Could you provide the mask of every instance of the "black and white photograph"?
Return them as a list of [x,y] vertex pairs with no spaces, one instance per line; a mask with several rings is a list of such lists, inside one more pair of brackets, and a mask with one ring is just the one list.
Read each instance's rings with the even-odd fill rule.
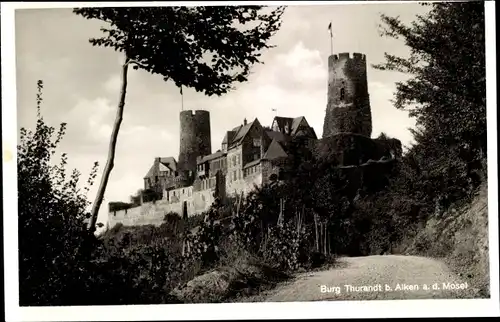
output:
[[100,2],[2,3],[2,114],[5,301],[6,321],[53,321],[375,317],[498,316],[500,310],[498,288],[498,239],[495,8],[494,1],[412,2],[381,1],[255,2],[247,1],[187,2]]

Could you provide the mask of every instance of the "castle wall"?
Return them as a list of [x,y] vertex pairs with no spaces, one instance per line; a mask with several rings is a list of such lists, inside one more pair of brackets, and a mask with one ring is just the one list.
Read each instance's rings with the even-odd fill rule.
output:
[[155,203],[151,202],[145,203],[138,207],[112,212],[108,214],[108,224],[110,229],[118,223],[121,223],[125,226],[147,225],[149,224],[157,226],[161,225],[164,220],[164,216],[171,211],[176,211],[168,203],[158,201]]
[[226,187],[226,192],[230,195],[234,194],[234,190],[237,190],[240,185],[238,182],[243,179],[242,166],[242,145],[238,146],[238,147],[228,150],[227,155],[227,164]]
[[335,162],[340,165],[348,166],[353,165],[359,165],[371,160],[376,161],[385,158],[389,159],[394,158],[399,158],[402,152],[400,140],[394,139],[385,140],[377,139],[372,139],[362,135],[351,133],[341,133],[317,141],[312,152],[319,158],[326,159]]
[[213,193],[215,189],[207,189],[199,191],[193,191],[191,186],[185,188],[175,189],[175,196],[172,191],[169,191],[169,200],[165,199],[159,200],[155,202],[147,202],[138,207],[130,208],[126,210],[115,211],[108,214],[108,224],[110,228],[119,223],[121,223],[126,226],[145,225],[152,225],[159,226],[164,222],[164,218],[167,213],[172,212],[182,215],[183,203],[186,201],[188,216],[196,215],[208,210],[214,201]]
[[284,168],[283,167],[276,163],[274,163],[268,160],[261,160],[261,166],[262,184],[268,184],[271,182],[270,178],[272,174],[277,174],[275,175],[279,176],[280,169]]
[[323,138],[343,132],[355,133],[370,137],[372,130],[372,122],[368,90],[366,60],[366,56],[355,52],[351,57],[349,53],[341,53],[338,55],[331,55],[328,60],[328,102],[324,121]]

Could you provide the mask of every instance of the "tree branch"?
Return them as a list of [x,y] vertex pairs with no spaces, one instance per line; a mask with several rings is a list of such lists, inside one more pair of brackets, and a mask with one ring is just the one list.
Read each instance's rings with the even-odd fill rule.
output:
[[130,59],[125,63],[125,67],[126,66],[132,63],[135,64],[140,67],[147,69],[147,66],[142,64],[135,60],[131,59]]

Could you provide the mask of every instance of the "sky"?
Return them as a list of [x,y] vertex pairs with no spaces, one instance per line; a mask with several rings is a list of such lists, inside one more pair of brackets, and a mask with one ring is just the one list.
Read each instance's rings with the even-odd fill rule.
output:
[[[327,95],[327,58],[330,53],[330,37],[327,27],[332,22],[334,52],[358,52],[366,54],[368,66],[368,82],[373,124],[372,138],[383,132],[400,140],[407,146],[412,138],[408,130],[415,123],[405,111],[398,110],[391,104],[397,83],[408,77],[399,73],[374,70],[371,65],[384,61],[384,52],[404,56],[408,55],[408,49],[402,41],[379,36],[380,14],[399,16],[403,22],[410,22],[428,9],[413,3],[391,4],[369,4],[289,6],[283,16],[282,27],[270,41],[276,47],[263,52],[262,59],[264,63],[253,67],[248,82],[236,86],[235,90],[220,97],[207,97],[190,89],[183,88],[185,110],[203,109],[210,111],[211,125],[212,153],[219,149],[225,131],[243,123],[245,117],[249,122],[258,117],[261,124],[270,126],[275,114],[287,117],[304,116],[321,138]],[[89,38],[100,36],[101,22],[74,15],[70,9],[27,9],[15,10],[17,111],[18,127],[35,129],[37,80],[41,79],[44,83],[42,114],[48,124],[57,128],[61,122],[67,123],[67,131],[58,151],[68,153],[68,168],[80,170],[85,183],[94,161],[99,162],[98,177],[88,196],[93,202],[107,157],[111,130],[115,116],[120,84],[120,71],[125,57],[108,48],[94,47],[88,42]],[[177,87],[171,82],[164,82],[160,76],[129,69],[128,88],[123,120],[118,138],[115,161],[97,222],[107,223],[107,203],[111,201],[129,201],[130,196],[143,186],[143,179],[156,157],[179,156],[179,113],[181,109],[181,96]]]

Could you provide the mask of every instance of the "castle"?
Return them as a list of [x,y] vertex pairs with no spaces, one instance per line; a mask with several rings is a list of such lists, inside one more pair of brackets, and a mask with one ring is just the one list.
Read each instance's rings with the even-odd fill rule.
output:
[[318,154],[327,153],[334,156],[341,166],[358,166],[369,161],[400,158],[402,152],[399,140],[393,139],[389,140],[371,139],[372,122],[367,80],[366,55],[342,53],[328,57],[328,99],[324,121],[323,138],[318,140],[314,130],[303,116],[295,117],[275,117],[270,128],[263,127],[257,118],[250,122],[245,119],[241,124],[226,132],[218,151],[211,153],[210,115],[208,111],[180,111],[180,150],[177,162],[174,157],[157,157],[144,178],[144,190],[131,204],[121,203],[109,203],[108,228],[120,223],[127,225],[161,224],[166,213],[173,212],[190,216],[201,213],[209,209],[216,198],[222,199],[239,194],[246,194],[255,187],[272,181],[285,179],[285,170],[295,152],[289,143],[299,138]]

